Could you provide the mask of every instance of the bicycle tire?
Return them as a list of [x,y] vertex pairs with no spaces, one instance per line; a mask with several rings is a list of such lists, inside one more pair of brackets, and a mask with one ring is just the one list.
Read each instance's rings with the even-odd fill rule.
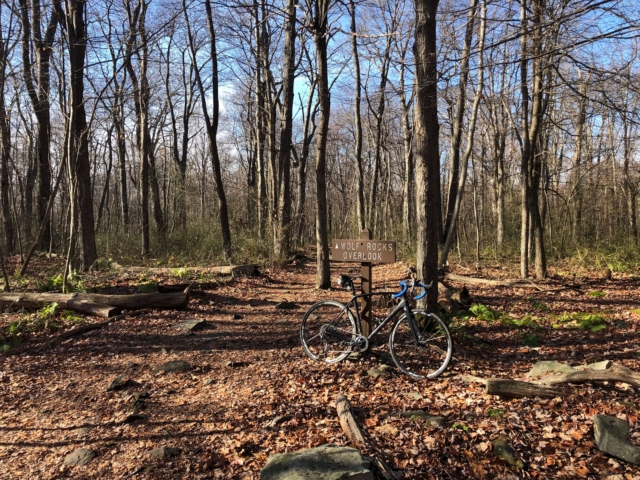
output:
[[[323,300],[311,306],[302,319],[300,330],[300,340],[304,351],[311,359],[331,364],[336,363],[344,359],[351,353],[353,346],[345,342],[354,340],[357,334],[356,323],[353,315],[346,305],[332,300]],[[325,329],[332,326],[333,334],[327,334]]]
[[405,313],[398,319],[393,328],[389,340],[389,345],[392,358],[397,367],[403,372],[415,379],[427,378],[432,379],[437,377],[444,372],[451,360],[453,351],[453,342],[451,334],[446,324],[434,314],[415,308],[412,312],[418,328],[421,341],[417,344]]

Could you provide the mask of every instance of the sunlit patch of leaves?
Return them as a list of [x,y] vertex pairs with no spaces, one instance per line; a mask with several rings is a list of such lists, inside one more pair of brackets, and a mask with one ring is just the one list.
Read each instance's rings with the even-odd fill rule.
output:
[[607,324],[606,320],[603,316],[596,314],[592,314],[584,312],[579,312],[565,313],[561,314],[563,315],[553,317],[555,323],[551,326],[556,329],[563,328],[578,328],[582,330],[589,330],[594,333],[607,329]]
[[599,298],[603,297],[607,295],[605,292],[599,291],[592,291],[588,293],[588,295],[595,298]]

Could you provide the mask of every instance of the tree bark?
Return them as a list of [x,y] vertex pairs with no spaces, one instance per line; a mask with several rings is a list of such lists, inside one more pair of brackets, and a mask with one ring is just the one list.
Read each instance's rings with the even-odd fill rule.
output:
[[351,404],[345,395],[339,394],[336,399],[336,408],[341,427],[349,439],[351,441],[357,445],[362,446],[366,444],[364,434],[356,420],[351,409]]
[[292,123],[294,103],[294,83],[296,71],[295,64],[296,18],[297,0],[287,0],[285,27],[284,54],[283,64],[284,68],[283,79],[280,139],[279,145],[280,149],[278,154],[279,178],[279,191],[276,236],[274,244],[274,253],[277,258],[285,257],[290,249],[291,231],[291,163],[292,135]]
[[320,112],[319,126],[316,139],[316,193],[317,197],[316,226],[317,267],[316,278],[316,288],[326,289],[330,288],[330,265],[328,239],[327,199],[326,176],[326,157],[328,130],[330,115],[330,97],[327,60],[327,29],[329,0],[314,0],[312,28],[316,50],[318,97]]
[[84,73],[87,42],[85,26],[85,0],[66,0],[65,15],[60,10],[60,15],[64,22],[69,48],[69,109],[70,113],[68,143],[68,156],[70,180],[78,197],[70,200],[77,205],[81,251],[81,270],[87,270],[98,259],[95,238],[95,228],[93,198],[89,157],[88,134],[84,97]]
[[491,395],[495,395],[507,398],[519,398],[532,397],[551,398],[572,395],[576,393],[569,389],[554,387],[547,387],[532,383],[505,379],[487,379],[486,384],[485,393]]
[[[57,28],[59,21],[57,8],[52,6],[50,15],[44,34],[41,32],[42,10],[40,0],[19,0],[20,6],[20,16],[22,28],[22,50],[23,76],[27,92],[31,101],[36,119],[36,157],[38,188],[36,204],[38,224],[42,224],[51,190],[50,155],[51,128],[50,123],[50,60]],[[41,248],[49,248],[51,237],[50,227],[48,225],[40,243]],[[32,61],[31,54],[32,49],[35,53],[35,68]],[[37,85],[34,85],[34,75],[36,78]],[[55,0],[52,4],[56,4],[59,0]]]
[[8,62],[8,58],[11,45],[4,41],[5,35],[8,39],[12,33],[9,31],[5,32],[0,24],[0,215],[2,218],[2,225],[4,229],[4,240],[5,250],[8,255],[12,255],[14,251],[14,230],[10,207],[9,191],[10,181],[9,162],[11,154],[11,124],[10,117],[7,115],[5,97],[6,73]]
[[355,85],[354,86],[354,111],[355,145],[354,151],[357,179],[357,188],[356,205],[358,226],[360,231],[365,229],[364,176],[362,156],[362,145],[363,141],[361,111],[361,92],[362,88],[361,83],[360,62],[358,49],[356,19],[356,9],[354,0],[349,0],[349,7],[351,19],[350,26],[351,35],[352,55],[354,66]]
[[[438,246],[440,238],[441,215],[439,146],[438,141],[439,127],[437,115],[437,79],[436,16],[439,0],[414,0],[416,15],[414,52],[416,77],[416,95],[414,137],[416,169],[417,258],[416,265],[418,278],[426,283],[433,281],[437,283],[438,267]],[[437,288],[431,288],[428,293],[426,302],[428,309],[436,309],[438,295]]]

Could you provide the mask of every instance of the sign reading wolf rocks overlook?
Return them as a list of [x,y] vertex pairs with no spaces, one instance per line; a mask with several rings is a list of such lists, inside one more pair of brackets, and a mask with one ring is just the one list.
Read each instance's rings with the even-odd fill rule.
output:
[[332,246],[331,259],[335,261],[356,262],[387,263],[395,263],[396,259],[396,242],[392,241],[343,239],[333,239]]

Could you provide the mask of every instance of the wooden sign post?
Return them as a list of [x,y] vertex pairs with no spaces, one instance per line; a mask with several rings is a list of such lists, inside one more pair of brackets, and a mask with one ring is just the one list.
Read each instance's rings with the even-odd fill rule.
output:
[[[369,229],[363,229],[359,240],[339,239],[332,239],[331,260],[342,262],[356,262],[361,264],[362,292],[366,294],[371,293],[372,277],[372,263],[395,263],[396,259],[396,243],[392,241],[379,241],[371,239],[371,233]],[[368,336],[371,331],[371,297],[362,297],[361,316],[363,335]]]

